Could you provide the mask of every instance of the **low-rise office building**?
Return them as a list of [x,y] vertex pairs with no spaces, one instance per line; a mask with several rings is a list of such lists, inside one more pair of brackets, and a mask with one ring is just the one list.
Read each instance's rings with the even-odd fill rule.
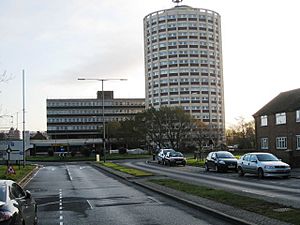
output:
[[293,90],[281,93],[258,111],[253,116],[255,120],[256,140],[256,145],[258,150],[271,152],[294,167],[300,167],[300,89]]
[[103,120],[107,123],[113,121],[122,121],[133,116],[139,112],[142,112],[145,108],[145,98],[114,98],[113,91],[104,91],[104,115],[103,117],[102,91],[97,91],[97,98],[91,99],[47,99],[47,133],[51,139],[92,139],[102,137],[101,135],[103,131]]

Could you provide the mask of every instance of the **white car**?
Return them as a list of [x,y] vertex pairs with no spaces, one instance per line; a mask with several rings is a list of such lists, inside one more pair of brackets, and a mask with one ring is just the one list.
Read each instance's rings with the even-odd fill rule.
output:
[[277,157],[270,153],[266,153],[260,152],[262,153],[248,153],[242,156],[238,161],[238,170],[239,176],[244,176],[245,173],[256,174],[259,178],[268,177],[283,177],[287,178],[290,176],[291,168],[288,164],[283,162],[277,158]]
[[165,165],[165,157],[168,152],[175,152],[175,150],[173,149],[161,149],[158,154],[157,156],[157,160],[158,164],[163,163],[161,164]]

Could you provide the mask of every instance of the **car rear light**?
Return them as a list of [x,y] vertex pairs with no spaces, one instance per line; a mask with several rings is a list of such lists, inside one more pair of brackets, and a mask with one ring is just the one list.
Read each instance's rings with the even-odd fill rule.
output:
[[7,211],[0,211],[0,222],[6,221],[12,218],[13,214],[11,212]]

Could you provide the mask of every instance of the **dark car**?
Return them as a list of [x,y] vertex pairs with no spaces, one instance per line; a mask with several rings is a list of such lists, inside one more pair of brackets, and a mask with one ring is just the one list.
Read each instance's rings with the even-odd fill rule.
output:
[[16,182],[9,180],[0,180],[0,224],[7,225],[37,225],[37,206],[29,191],[24,191]]
[[173,149],[161,149],[158,154],[157,157],[158,164],[162,163],[164,166],[165,162],[165,157],[168,152],[175,152],[175,150]]
[[210,152],[207,157],[205,161],[205,170],[208,171],[211,169],[215,170],[218,172],[222,171],[226,172],[229,170],[237,171],[237,160],[233,155],[233,154],[227,151],[218,151],[216,152]]
[[165,160],[165,165],[169,165],[170,166],[175,165],[173,166],[177,165],[181,165],[185,166],[186,164],[186,160],[181,152],[174,152],[172,151],[167,153],[164,160]]

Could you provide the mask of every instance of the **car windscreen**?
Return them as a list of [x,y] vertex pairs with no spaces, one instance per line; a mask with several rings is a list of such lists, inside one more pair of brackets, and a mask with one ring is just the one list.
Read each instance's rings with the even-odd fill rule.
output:
[[258,154],[256,155],[258,160],[261,161],[279,161],[278,158],[273,155],[269,154]]
[[169,152],[175,152],[175,150],[169,149],[165,150],[163,150],[163,153],[166,154]]
[[171,152],[170,155],[172,157],[183,157],[182,153],[178,152]]
[[221,152],[223,153],[216,153],[217,157],[220,158],[234,158],[234,156],[230,153],[223,152],[225,153]]
[[1,185],[0,188],[0,201],[5,202],[6,200],[6,186],[5,185]]

